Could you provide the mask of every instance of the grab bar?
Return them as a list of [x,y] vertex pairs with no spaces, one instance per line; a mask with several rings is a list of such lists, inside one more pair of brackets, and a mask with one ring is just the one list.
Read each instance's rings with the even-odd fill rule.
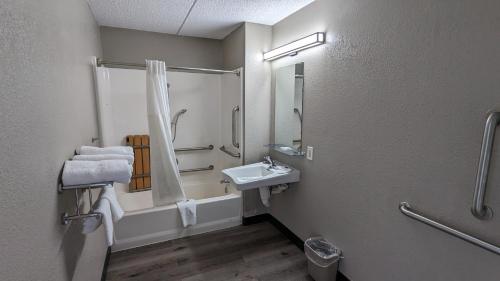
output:
[[472,236],[457,230],[433,220],[426,217],[411,209],[410,204],[406,202],[400,202],[399,207],[400,211],[407,216],[419,221],[444,232],[452,235],[465,241],[494,253],[500,255],[500,247],[491,244]]
[[213,165],[209,165],[208,167],[201,168],[197,168],[189,169],[179,170],[180,173],[184,173],[193,172],[203,171],[214,170],[214,166]]
[[173,127],[173,130],[172,135],[173,135],[172,139],[172,143],[175,142],[177,131],[177,125],[179,117],[183,114],[187,112],[187,109],[181,109],[181,110],[174,114],[174,116],[172,119],[171,123],[171,127]]
[[482,143],[479,162],[473,199],[473,203],[471,211],[476,218],[485,220],[490,219],[493,215],[492,210],[484,204],[485,194],[489,169],[490,161],[492,153],[496,128],[500,121],[500,112],[493,112],[488,115],[485,126]]
[[237,143],[236,133],[237,129],[236,120],[236,113],[240,110],[238,105],[234,107],[232,111],[232,145],[237,148],[239,148],[240,147],[238,141]]
[[183,152],[194,151],[209,150],[213,150],[214,148],[214,146],[212,145],[210,145],[206,147],[197,147],[179,148],[175,148],[174,151],[177,152]]
[[[209,145],[205,147],[195,147],[179,148],[175,148],[174,151],[177,152],[195,151],[204,150],[213,150],[214,148],[214,146],[213,145]],[[136,145],[130,146],[133,148],[150,148],[150,145],[144,144],[140,144],[142,145]]]
[[241,155],[238,151],[238,153],[231,152],[226,149],[225,146],[221,146],[219,149],[223,152],[231,156],[236,158],[240,158],[241,156]]

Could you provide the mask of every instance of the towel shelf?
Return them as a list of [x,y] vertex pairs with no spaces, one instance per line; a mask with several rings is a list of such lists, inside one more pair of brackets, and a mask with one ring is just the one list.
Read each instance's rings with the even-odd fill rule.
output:
[[[86,185],[85,189],[88,191],[89,204],[90,208],[89,212],[85,214],[82,214],[80,210],[80,198],[78,193],[80,189],[84,188],[85,187],[80,186],[77,188],[73,188],[73,189],[75,193],[75,204],[76,214],[74,215],[70,215],[66,212],[61,215],[61,223],[62,225],[66,225],[70,223],[70,222],[74,220],[78,220],[90,217],[99,217],[103,216],[99,213],[95,213],[93,210],[93,202],[91,189],[93,188],[89,186],[90,185]],[[108,185],[99,184],[99,187],[103,187]],[[96,186],[94,188],[97,188],[98,184],[92,186]],[[111,185],[113,184],[111,181]]]
[[100,213],[94,213],[92,212],[87,214],[73,215],[71,216],[66,213],[63,213],[61,217],[61,222],[63,225],[67,225],[68,224],[73,220],[78,220],[91,217],[99,217],[99,218],[103,215]]
[[90,189],[103,188],[109,185],[113,186],[113,182],[103,182],[101,183],[96,183],[80,185],[66,185],[66,186],[61,183],[59,183],[58,187],[58,191],[61,192],[65,190],[84,189]]

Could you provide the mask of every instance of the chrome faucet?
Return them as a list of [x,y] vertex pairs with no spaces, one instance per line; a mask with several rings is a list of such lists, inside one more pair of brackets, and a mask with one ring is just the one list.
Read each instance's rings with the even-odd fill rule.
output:
[[274,160],[273,161],[270,155],[266,156],[264,158],[264,163],[271,165],[270,166],[270,167],[274,167],[272,168],[276,167]]

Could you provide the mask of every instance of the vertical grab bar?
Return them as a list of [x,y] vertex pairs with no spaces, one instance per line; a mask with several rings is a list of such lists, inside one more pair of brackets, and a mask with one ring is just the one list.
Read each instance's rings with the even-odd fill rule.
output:
[[238,141],[237,143],[236,132],[237,134],[236,114],[240,109],[238,105],[232,109],[232,145],[237,148],[239,148],[240,147]]
[[496,128],[500,122],[500,112],[493,112],[488,115],[484,131],[477,174],[472,206],[471,211],[476,218],[484,220],[489,219],[493,216],[492,210],[484,204],[485,194],[487,182],[489,168],[493,147]]

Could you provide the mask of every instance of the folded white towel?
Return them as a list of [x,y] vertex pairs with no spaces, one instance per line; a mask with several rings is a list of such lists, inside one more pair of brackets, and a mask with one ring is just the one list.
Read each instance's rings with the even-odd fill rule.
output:
[[78,149],[77,150],[77,154],[86,155],[108,154],[115,154],[130,155],[134,155],[133,148],[129,146],[111,146],[102,148],[98,147],[90,146],[82,146]]
[[124,213],[124,212],[119,203],[117,199],[116,193],[114,187],[110,185],[107,185],[103,190],[100,196],[101,200],[106,200],[109,202],[113,219],[113,223],[118,221],[123,217]]
[[83,219],[82,226],[82,234],[88,234],[94,232],[102,223],[102,219],[99,215],[99,217],[88,217]]
[[84,155],[77,155],[73,156],[72,160],[87,161],[91,161],[112,160],[119,160],[117,159],[127,160],[130,165],[133,165],[134,161],[134,157],[133,155],[115,154],[101,154],[91,155],[88,154]]
[[196,201],[193,199],[189,199],[189,200],[177,202],[177,206],[182,220],[183,226],[186,227],[190,225],[194,225],[197,223],[196,208]]
[[276,185],[271,187],[271,194],[278,194],[283,192],[287,190],[288,188],[288,184],[279,184],[281,185]]
[[260,187],[259,190],[260,195],[261,199],[262,202],[264,206],[269,207],[270,207],[270,197],[271,193],[270,191],[270,187]]
[[102,222],[104,225],[106,234],[106,238],[108,246],[112,246],[114,241],[114,229],[111,211],[110,204],[108,200],[102,200],[102,199],[97,202],[97,206],[95,210],[96,213],[101,213],[102,215]]
[[105,182],[110,182],[129,183],[132,175],[132,167],[129,165],[127,160],[113,160],[91,161],[68,161],[65,162],[62,177],[63,185],[78,185]]

